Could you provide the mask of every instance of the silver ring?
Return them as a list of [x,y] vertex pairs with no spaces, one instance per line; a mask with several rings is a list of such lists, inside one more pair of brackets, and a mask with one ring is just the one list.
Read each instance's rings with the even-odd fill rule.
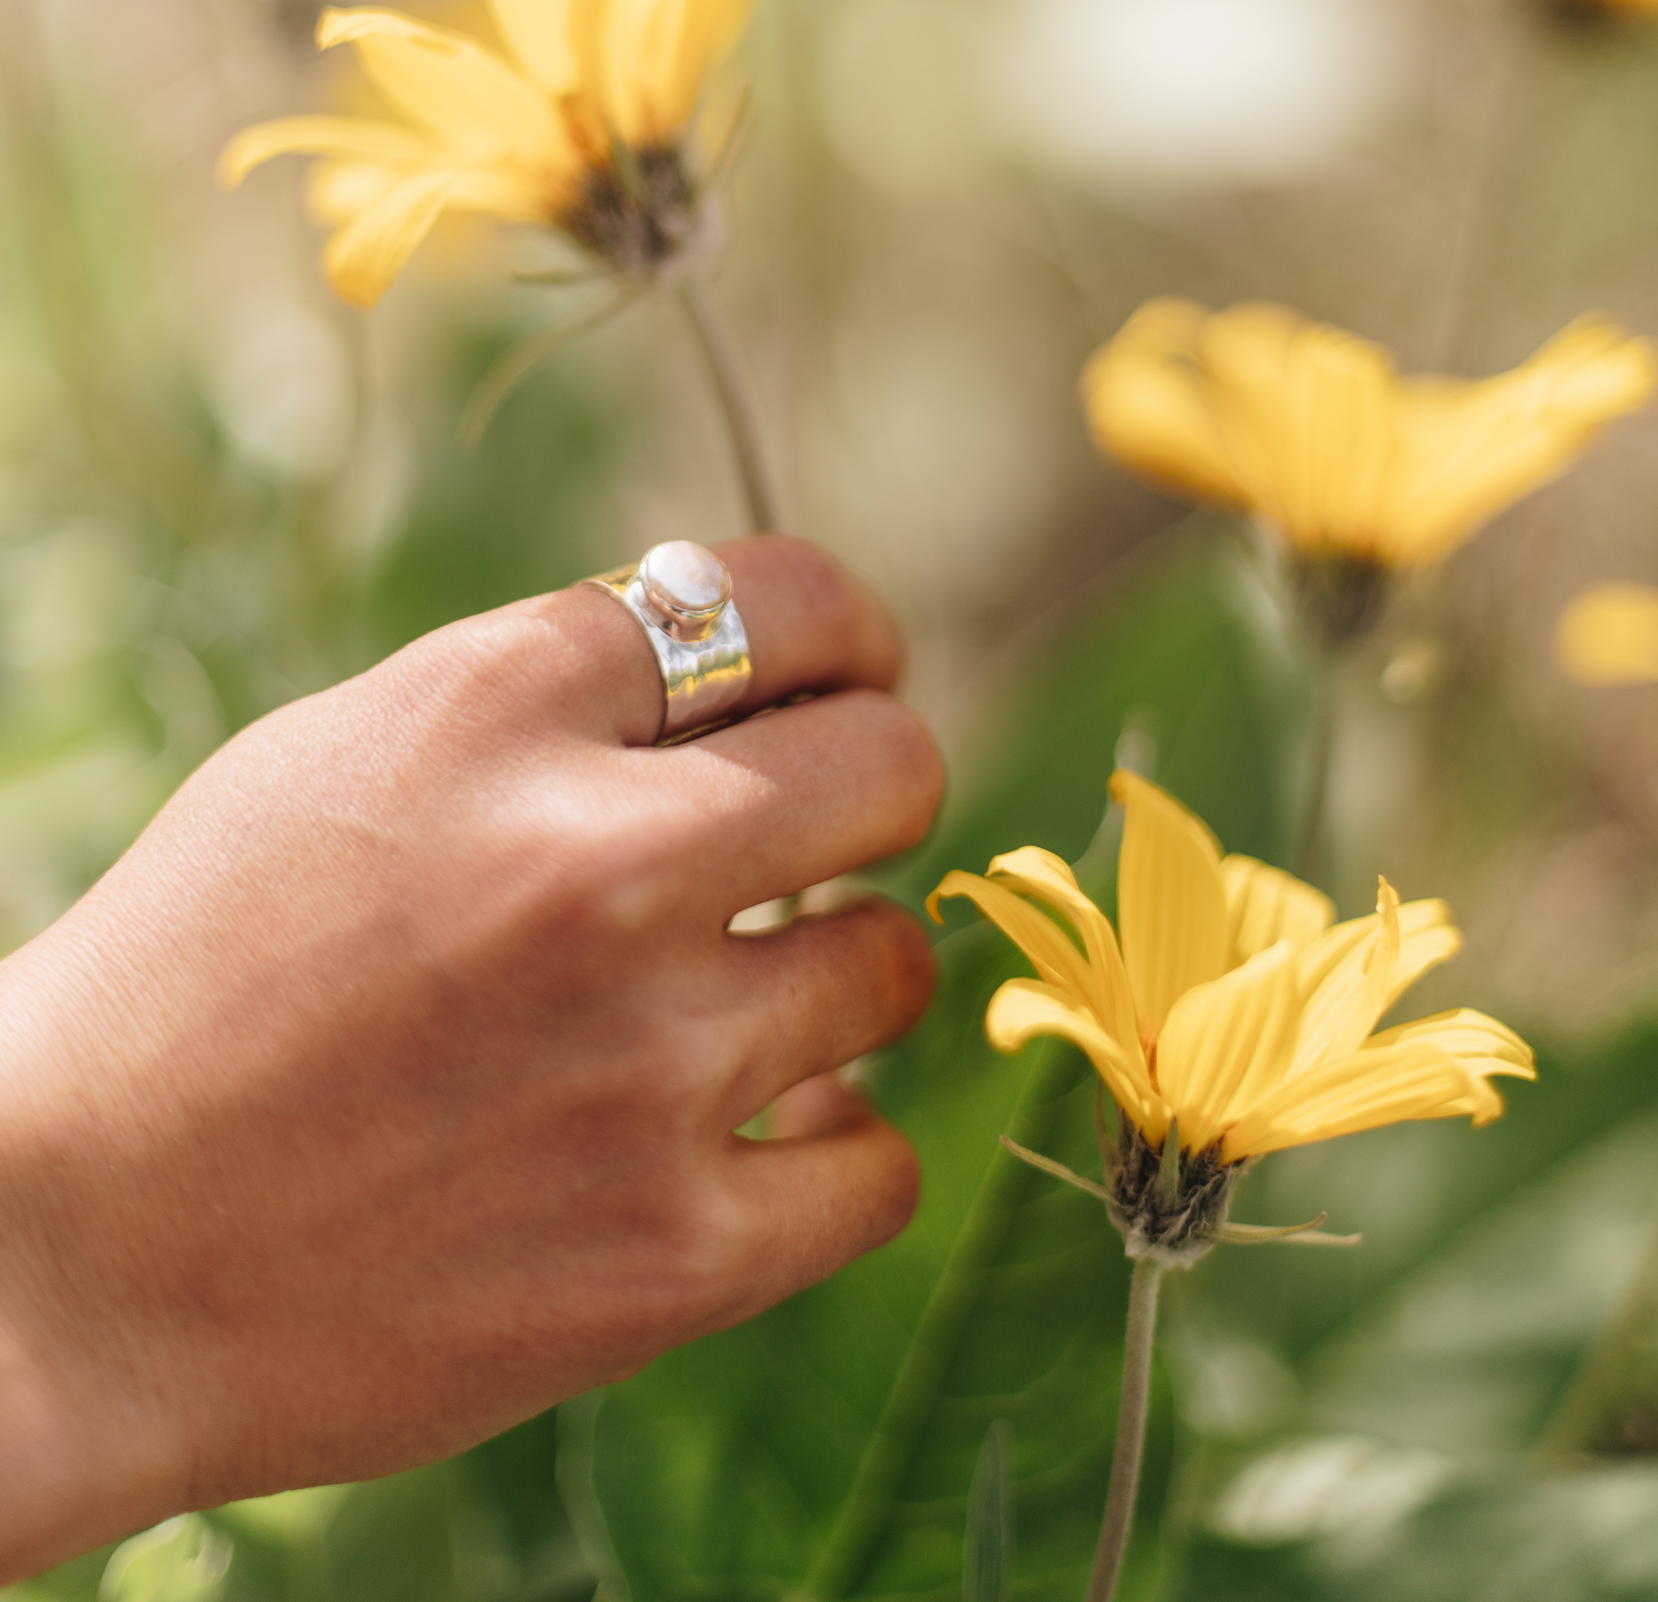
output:
[[692,541],[674,541],[652,547],[638,563],[581,581],[606,590],[621,600],[640,624],[658,661],[664,689],[663,715],[656,744],[674,743],[718,726],[744,697],[753,676],[746,631],[733,600],[730,573],[717,555]]

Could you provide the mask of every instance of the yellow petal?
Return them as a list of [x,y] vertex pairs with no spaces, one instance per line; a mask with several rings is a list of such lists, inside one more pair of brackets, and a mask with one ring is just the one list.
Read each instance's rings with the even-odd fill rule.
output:
[[1222,1160],[1230,1161],[1403,1121],[1448,1117],[1474,1113],[1484,1122],[1501,1111],[1501,1102],[1480,1077],[1442,1049],[1423,1041],[1363,1050],[1323,1064],[1284,1083],[1246,1112],[1227,1133],[1222,1145]]
[[1248,501],[1216,422],[1196,358],[1206,314],[1202,307],[1181,299],[1152,300],[1137,311],[1114,339],[1096,353],[1083,373],[1081,393],[1092,437],[1101,451],[1116,457],[1158,483],[1199,499],[1240,506]]
[[418,173],[385,195],[376,205],[333,235],[324,254],[324,266],[338,294],[363,308],[374,306],[446,206],[453,175],[442,171]]
[[648,111],[649,86],[660,78],[666,66],[672,21],[668,0],[573,0],[571,11],[571,38],[584,90],[594,98],[609,129],[624,142],[635,147],[655,141]]
[[1021,894],[1040,899],[1064,912],[1081,936],[1093,983],[1087,1000],[1091,1010],[1133,1063],[1144,1067],[1132,992],[1113,930],[1096,905],[1082,892],[1067,864],[1055,854],[1029,846],[992,860],[987,873],[997,882]]
[[1237,1117],[1239,1108],[1258,1100],[1284,1077],[1299,1020],[1300,996],[1295,967],[1295,946],[1286,940],[1219,979],[1187,991],[1173,1006],[1158,1042],[1156,1080],[1159,1092],[1178,1116],[1182,1148],[1200,1152],[1212,1144]]
[[1155,1145],[1162,1141],[1169,1125],[1169,1109],[1152,1088],[1144,1069],[1133,1063],[1086,1009],[1072,1004],[1064,992],[1034,981],[1015,979],[998,988],[986,1014],[986,1034],[998,1051],[1013,1052],[1038,1035],[1062,1037],[1083,1048],[1119,1107]]
[[1396,1045],[1427,1043],[1437,1047],[1477,1074],[1509,1076],[1533,1080],[1537,1077],[1533,1050],[1511,1029],[1485,1014],[1469,1009],[1456,1009],[1402,1025],[1369,1038],[1364,1049],[1384,1049]]
[[710,68],[728,52],[746,25],[754,0],[682,0],[682,15],[668,67],[658,91],[658,104],[653,108],[664,129],[677,133],[689,122],[699,98],[702,83]]
[[1443,554],[1501,511],[1565,472],[1587,449],[1607,422],[1645,407],[1655,387],[1655,366],[1652,346],[1600,318],[1580,318],[1514,371],[1473,385],[1426,379],[1407,386],[1400,414],[1401,448],[1393,489],[1382,518],[1391,533],[1394,560],[1423,561]]
[[1057,924],[1004,886],[959,870],[950,871],[928,899],[929,913],[939,920],[938,902],[943,898],[965,897],[971,900],[982,914],[991,919],[1024,953],[1043,980],[1059,989],[1078,1006],[1088,1007],[1094,984],[1085,958]]
[[255,125],[240,132],[228,142],[218,161],[218,178],[227,187],[235,187],[253,167],[284,153],[314,154],[352,161],[410,166],[429,165],[442,161],[440,150],[429,137],[400,124],[370,119],[329,116],[298,116]]
[[569,40],[568,9],[563,0],[488,0],[496,26],[522,73],[547,93],[557,97],[576,87],[576,64]]
[[1558,622],[1554,642],[1556,658],[1567,675],[1586,685],[1616,685],[1658,682],[1658,588],[1635,583],[1608,583],[1587,589],[1570,603]]
[[368,162],[323,160],[312,164],[305,176],[305,191],[308,211],[316,221],[333,226],[343,226],[373,209],[409,179],[409,169]]
[[[307,204],[314,218],[334,226],[349,222],[375,207],[413,176],[410,169],[363,162],[323,161],[315,163],[306,175]],[[545,220],[545,196],[503,170],[457,169],[449,171],[450,189],[444,206],[449,210],[479,212],[527,224]]]
[[[1355,1049],[1380,1018],[1424,972],[1455,955],[1463,943],[1444,901],[1426,900],[1398,906],[1393,898],[1397,945],[1386,931],[1384,913],[1335,926],[1303,950],[1299,964],[1304,1003],[1302,1028],[1290,1070],[1292,1079],[1327,1059]],[[1382,904],[1393,896],[1388,886]]]
[[1652,348],[1601,319],[1576,322],[1515,371],[1477,384],[1435,377],[1401,382],[1386,351],[1353,335],[1270,304],[1245,304],[1211,315],[1188,302],[1156,301],[1143,308],[1089,366],[1082,389],[1096,443],[1150,476],[1202,498],[1250,508],[1304,551],[1332,550],[1395,564],[1428,560],[1441,555],[1502,509],[1567,470],[1608,421],[1645,405],[1655,386]]
[[1336,547],[1366,552],[1374,543],[1373,510],[1393,453],[1393,401],[1397,380],[1390,360],[1379,347],[1328,325],[1306,322],[1285,307],[1247,303],[1210,317],[1202,335],[1201,356],[1221,429],[1250,505],[1301,548]]
[[633,146],[676,145],[693,113],[707,69],[732,45],[747,19],[753,0],[571,0],[571,37],[584,87],[597,99],[604,117],[618,136]]
[[1219,977],[1227,967],[1229,932],[1218,845],[1204,825],[1164,791],[1129,772],[1120,771],[1111,778],[1111,795],[1126,808],[1119,870],[1118,919],[1123,955],[1142,1028],[1154,1039],[1175,1002],[1186,990]]
[[1330,927],[1334,917],[1334,905],[1326,895],[1287,873],[1246,856],[1230,855],[1223,860],[1220,868],[1227,907],[1231,964],[1238,965],[1287,938],[1302,946]]
[[571,159],[567,135],[536,87],[467,35],[426,26],[397,12],[366,8],[324,11],[316,34],[321,48],[353,42],[368,76],[400,110],[439,138],[458,164],[476,165],[508,157],[535,169],[560,167]]

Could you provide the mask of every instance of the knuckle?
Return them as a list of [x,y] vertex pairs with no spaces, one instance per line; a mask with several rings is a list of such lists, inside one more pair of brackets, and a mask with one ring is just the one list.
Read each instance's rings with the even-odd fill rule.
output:
[[656,1283],[659,1295],[673,1308],[677,1319],[708,1328],[726,1319],[743,1303],[752,1269],[752,1254],[747,1248],[748,1227],[745,1212],[722,1187],[706,1182],[682,1201],[664,1231]]
[[505,609],[457,621],[420,638],[393,659],[426,693],[465,707],[503,697],[518,697],[535,678],[534,664],[545,648],[545,626],[521,610]]
[[813,617],[820,617],[829,629],[852,627],[857,623],[858,600],[841,563],[823,547],[807,540],[789,535],[786,547],[792,578],[810,605]]
[[605,788],[597,805],[583,805],[575,812],[532,810],[525,829],[525,852],[539,855],[548,865],[536,878],[542,886],[547,920],[573,937],[590,936],[607,948],[619,939],[634,942],[655,935],[670,939],[675,933],[673,914],[699,888],[699,856],[688,819],[661,807],[642,806],[639,791],[625,787]]

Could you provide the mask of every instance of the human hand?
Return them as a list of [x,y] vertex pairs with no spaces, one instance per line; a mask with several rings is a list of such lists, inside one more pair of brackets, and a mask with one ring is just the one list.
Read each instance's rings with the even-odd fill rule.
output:
[[[754,651],[753,708],[808,688],[827,694],[673,749],[653,750],[661,681],[637,624],[610,596],[582,587],[438,630],[360,678],[281,710],[241,734],[193,776],[119,864],[62,920],[0,969],[0,1581],[178,1511],[293,1486],[375,1476],[456,1451],[688,1339],[746,1318],[892,1236],[911,1215],[918,1181],[908,1144],[824,1073],[908,1029],[926,1004],[933,974],[926,938],[903,912],[874,902],[753,938],[726,933],[731,915],[916,843],[941,791],[939,759],[918,718],[888,695],[900,661],[897,635],[879,604],[814,546],[772,535],[723,548]],[[770,1142],[731,1133],[789,1087]]]

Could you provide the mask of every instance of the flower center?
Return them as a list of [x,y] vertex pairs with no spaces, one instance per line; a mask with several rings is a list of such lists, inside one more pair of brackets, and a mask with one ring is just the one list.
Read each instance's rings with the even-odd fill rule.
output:
[[1110,1165],[1106,1181],[1112,1197],[1108,1209],[1130,1257],[1153,1256],[1168,1265],[1187,1264],[1206,1254],[1213,1244],[1213,1230],[1226,1221],[1232,1194],[1245,1164],[1221,1162],[1219,1142],[1202,1151],[1179,1154],[1178,1179],[1173,1196],[1162,1189],[1162,1151],[1153,1149],[1133,1121],[1119,1112],[1119,1134],[1116,1161]]
[[575,199],[562,209],[558,223],[574,240],[626,276],[650,278],[678,257],[696,233],[698,196],[677,148],[668,145],[616,151],[587,168]]

